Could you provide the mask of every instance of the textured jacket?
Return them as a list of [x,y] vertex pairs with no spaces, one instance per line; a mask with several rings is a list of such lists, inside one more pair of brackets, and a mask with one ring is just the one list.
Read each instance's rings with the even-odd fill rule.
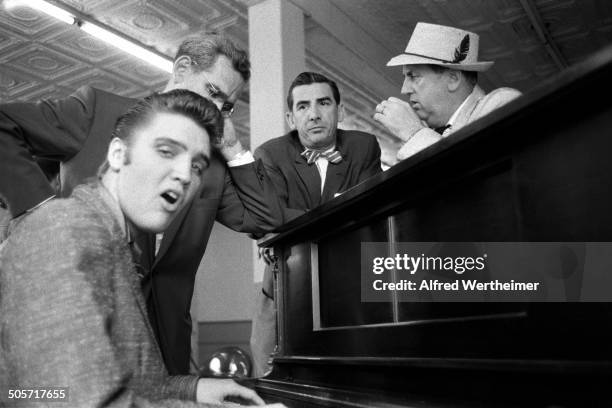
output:
[[[146,315],[146,306],[126,236],[117,215],[121,213],[112,200],[102,197],[107,193],[102,187],[85,185],[77,188],[71,198],[50,201],[24,219],[8,239],[0,255],[0,389],[42,387],[68,387],[69,406],[79,407],[98,406],[149,406],[148,402],[168,398],[195,400],[197,376],[168,376]],[[160,406],[191,406],[188,402],[168,401]],[[35,400],[24,401],[25,406],[34,405]]]
[[431,128],[424,128],[418,131],[415,135],[402,145],[397,154],[397,160],[403,160],[415,154],[421,150],[429,146],[470,123],[486,115],[521,95],[520,91],[510,88],[498,88],[487,94],[477,85],[457,114],[457,116],[452,128],[440,135]]

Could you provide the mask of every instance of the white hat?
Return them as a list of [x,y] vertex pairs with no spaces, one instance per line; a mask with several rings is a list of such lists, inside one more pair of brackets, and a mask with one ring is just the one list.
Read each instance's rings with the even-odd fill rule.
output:
[[484,71],[490,68],[494,62],[490,61],[478,61],[479,36],[474,33],[451,27],[419,22],[415,28],[404,53],[392,58],[386,65],[391,66],[421,64],[432,64],[464,71]]

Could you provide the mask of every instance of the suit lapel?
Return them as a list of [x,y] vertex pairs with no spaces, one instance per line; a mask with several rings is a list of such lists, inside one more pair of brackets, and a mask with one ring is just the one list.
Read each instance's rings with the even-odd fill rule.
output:
[[319,205],[321,198],[321,179],[316,164],[308,165],[303,157],[297,155],[301,158],[296,158],[296,168],[298,176],[305,187],[309,194],[309,202],[308,208],[311,209]]
[[346,135],[342,130],[338,129],[336,136],[336,150],[338,150],[342,156],[343,160],[339,163],[335,164],[329,163],[327,170],[326,179],[322,196],[322,203],[333,199],[336,193],[341,193],[340,189],[341,189],[347,174],[349,165],[348,154],[346,150],[346,145],[345,141]]
[[306,208],[311,209],[319,205],[321,201],[321,178],[318,170],[316,164],[308,165],[305,158],[301,156],[304,148],[299,141],[296,131],[293,131],[292,139],[292,144],[294,148],[294,159],[297,176],[304,185],[309,195],[309,201]]
[[[334,195],[341,192],[340,189],[345,178],[347,172],[348,166],[348,160],[343,159],[340,163],[336,164],[331,163],[328,165],[325,183],[321,201],[324,202],[328,201],[334,198]],[[343,154],[343,158],[345,157]]]
[[463,127],[468,123],[471,116],[474,110],[477,106],[479,102],[485,94],[483,90],[477,85],[476,85],[471,93],[468,97],[464,105],[458,115],[453,125],[454,131]]

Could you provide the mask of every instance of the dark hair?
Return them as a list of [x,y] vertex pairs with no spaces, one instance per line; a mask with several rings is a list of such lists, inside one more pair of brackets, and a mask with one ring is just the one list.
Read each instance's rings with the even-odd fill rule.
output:
[[[177,89],[162,93],[156,93],[137,101],[122,115],[117,119],[111,139],[118,138],[125,141],[128,147],[131,143],[131,139],[135,130],[144,125],[157,113],[176,113],[191,119],[208,133],[211,144],[223,137],[223,119],[221,114],[214,103],[191,91],[183,89]],[[108,162],[104,162],[98,172],[99,177],[108,170]]]
[[334,99],[337,105],[340,103],[340,94],[336,83],[325,76],[319,73],[311,72],[302,72],[297,76],[291,84],[288,91],[287,98],[287,104],[290,111],[292,110],[293,104],[293,97],[292,92],[295,87],[305,85],[309,85],[315,83],[327,83],[331,87]]
[[[467,82],[473,86],[477,84],[478,78],[478,73],[475,71],[466,71],[455,69],[456,70],[461,71],[462,75],[466,78]],[[438,74],[440,74],[445,71],[450,70],[455,68],[449,68],[442,66],[431,64],[426,64],[431,70]]]
[[247,53],[236,45],[225,35],[214,32],[207,32],[200,36],[187,39],[180,45],[174,60],[178,60],[181,56],[189,56],[199,70],[207,69],[213,65],[217,59],[218,55],[224,55],[231,61],[234,68],[240,74],[244,81],[248,81],[250,77],[250,64]]

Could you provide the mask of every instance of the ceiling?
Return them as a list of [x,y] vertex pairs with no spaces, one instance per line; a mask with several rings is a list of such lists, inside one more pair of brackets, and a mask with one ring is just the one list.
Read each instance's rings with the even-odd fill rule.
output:
[[[612,43],[612,2],[603,0],[286,0],[302,9],[305,14],[306,65],[308,69],[324,72],[338,82],[348,115],[343,127],[361,129],[376,134],[383,150],[383,161],[391,165],[399,142],[371,119],[374,107],[381,99],[398,95],[402,80],[400,67],[388,68],[384,65],[393,56],[402,52],[417,20],[459,27],[481,34],[480,59],[497,61],[494,67],[479,79],[485,90],[500,86],[511,86],[525,92],[545,80],[550,80],[566,67],[584,59],[590,54]],[[8,10],[0,6],[0,101],[33,101],[41,98],[63,96],[86,84],[125,96],[138,97],[163,87],[167,79],[166,74],[95,39],[73,26],[66,25],[29,8],[21,7]],[[133,38],[171,57],[184,37],[211,30],[223,31],[244,47],[248,48],[248,7],[259,0],[62,0],[55,3],[62,3]],[[237,105],[235,120],[242,141],[249,146],[249,96],[247,91]]]

